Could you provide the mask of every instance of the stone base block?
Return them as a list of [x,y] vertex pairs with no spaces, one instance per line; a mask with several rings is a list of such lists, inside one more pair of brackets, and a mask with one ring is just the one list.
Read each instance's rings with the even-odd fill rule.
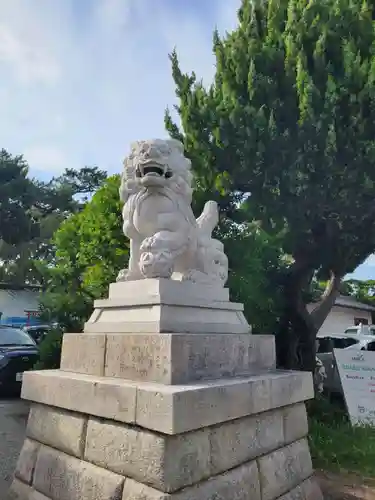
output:
[[229,290],[226,288],[221,288],[208,285],[200,285],[187,281],[183,282],[179,279],[171,279],[156,278],[154,279],[145,279],[133,281],[111,283],[109,287],[109,293],[108,298],[111,300],[124,300],[128,304],[139,305],[139,298],[146,303],[156,301],[160,303],[168,303],[184,305],[188,302],[195,304],[205,302],[229,302]]
[[[30,485],[34,474],[35,463],[42,444],[48,446],[116,473],[135,480],[166,492],[173,492],[219,474],[304,438],[308,431],[305,405],[300,403],[292,406],[275,410],[174,436],[157,433],[147,429],[59,409],[54,407],[36,404],[32,405],[26,431],[26,439],[20,455],[16,471],[16,478]],[[298,454],[296,446],[293,453]],[[306,449],[305,443],[301,448]]]
[[[285,500],[321,500],[319,489],[311,479],[312,465],[306,437],[308,431],[305,404],[299,403],[290,406],[172,436],[135,426],[43,405],[32,405],[26,431],[27,437],[17,465],[13,490],[19,493],[18,500],[158,500],[233,500],[273,500],[281,498]],[[75,429],[66,443],[68,429]],[[38,421],[43,419],[43,427]]]
[[304,372],[288,372],[278,371],[240,378],[216,380],[184,385],[167,385],[144,382],[133,382],[116,378],[94,376],[54,370],[25,372],[22,390],[22,397],[27,400],[125,423],[136,424],[142,427],[167,434],[177,434],[285,406],[310,399],[314,394],[311,374]]
[[193,381],[237,377],[260,373],[275,368],[275,347],[274,336],[239,334],[166,334],[77,334],[69,333],[64,336],[62,351],[61,370],[95,375],[166,384],[185,384]]
[[307,373],[274,371],[246,377],[198,382],[182,385],[170,385],[75,373],[61,370],[24,373],[22,396],[32,401],[26,432],[26,437],[16,469],[14,487],[25,493],[21,500],[161,500],[276,500],[285,496],[284,500],[319,500],[319,493],[310,479],[313,473],[307,438],[308,426],[304,401],[313,397],[312,376]]
[[193,333],[202,334],[211,333],[215,334],[228,333],[250,333],[250,327],[245,318],[242,304],[233,303],[229,301],[227,290],[173,280],[156,279],[116,283],[111,285],[108,299],[95,301],[95,309],[89,320],[85,325],[85,332],[94,333]]

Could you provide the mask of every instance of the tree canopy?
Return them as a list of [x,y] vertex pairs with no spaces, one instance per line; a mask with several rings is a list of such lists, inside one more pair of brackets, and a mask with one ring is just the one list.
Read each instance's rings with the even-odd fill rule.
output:
[[31,237],[37,233],[37,225],[33,216],[32,207],[37,195],[35,187],[28,178],[28,166],[21,156],[12,156],[3,148],[0,152],[0,239],[10,244],[14,244]]
[[[171,54],[172,70],[179,102],[176,108],[183,126],[181,131],[167,112],[166,125],[171,135],[183,141],[191,159],[200,185],[215,195],[226,214],[233,221],[259,221],[263,230],[272,235],[283,234],[282,250],[292,261],[278,278],[283,290],[283,306],[277,335],[279,360],[282,366],[313,370],[315,335],[327,315],[338,292],[341,279],[375,250],[375,167],[375,60],[373,55],[375,46],[374,7],[367,1],[339,0],[318,1],[272,0],[261,2],[243,0],[238,16],[238,28],[221,38],[215,31],[213,45],[216,61],[216,72],[212,83],[207,89],[194,74],[185,74],[180,70],[177,52]],[[303,294],[317,275],[330,280],[321,301],[311,315],[307,310]]]
[[359,301],[374,306],[375,304],[375,280],[361,280],[352,279],[348,280],[345,280],[342,285],[341,293],[355,297]]
[[20,284],[27,283],[40,283],[41,277],[34,262],[42,260],[52,262],[54,257],[53,246],[51,242],[51,238],[62,222],[71,214],[80,211],[90,195],[101,185],[108,175],[96,167],[85,167],[78,171],[71,169],[66,169],[61,176],[53,178],[50,182],[41,182],[28,176],[28,165],[22,156],[13,157],[3,149],[0,153],[0,178],[1,182],[0,193],[0,281]]
[[117,274],[121,268],[126,267],[129,249],[127,240],[122,231],[121,204],[118,193],[120,182],[119,176],[114,176],[107,179],[82,210],[66,219],[55,233],[53,241],[55,248],[55,259],[53,265],[45,264],[40,271],[44,275],[45,291],[42,297],[42,309],[44,317],[49,320],[58,322],[61,326],[73,331],[80,331],[84,322],[91,313],[94,299],[104,297],[107,293],[109,284],[115,280]]

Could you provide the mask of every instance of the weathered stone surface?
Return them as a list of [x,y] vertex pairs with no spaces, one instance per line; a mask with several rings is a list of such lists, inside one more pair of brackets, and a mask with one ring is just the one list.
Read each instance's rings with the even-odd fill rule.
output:
[[80,500],[84,499],[97,500],[121,500],[124,478],[114,473],[92,465],[53,449],[42,445],[39,451],[35,470],[33,487],[45,495],[54,499],[65,500]]
[[109,284],[109,299],[120,299],[126,301],[128,305],[138,305],[141,299],[144,303],[153,302],[169,304],[177,304],[184,305],[190,300],[212,302],[224,302],[229,300],[229,289],[225,288],[220,288],[208,285],[200,285],[187,281],[182,282],[177,280],[173,280],[160,278],[147,279],[132,281],[120,281]]
[[[294,372],[283,371],[279,370],[278,372],[278,377],[274,377],[270,380],[271,386],[271,408],[289,405],[299,402],[305,401],[307,399],[312,399],[314,396],[313,380],[311,374],[307,372]],[[302,373],[306,374],[302,377]],[[305,394],[309,394],[308,398]]]
[[35,490],[31,487],[20,481],[15,479],[7,493],[6,500],[52,500],[52,499]]
[[52,500],[52,499],[35,490],[31,487],[21,482],[16,479],[11,486],[7,493],[6,500]]
[[186,281],[158,278],[124,282],[112,284],[110,288],[109,299],[94,301],[95,310],[83,329],[87,333],[129,333],[133,334],[166,333],[227,334],[250,333],[251,329],[243,313],[243,305],[230,302],[228,290],[208,285],[202,285]]
[[158,382],[168,384],[172,383],[173,374],[172,357],[172,334],[141,334],[137,335],[125,334],[107,335],[107,345],[105,365],[105,376],[116,377],[137,381],[145,381]]
[[40,405],[33,405],[30,410],[26,432],[27,436],[35,440],[63,451],[74,456],[79,457],[83,455],[87,417],[82,414],[76,414],[59,409]]
[[131,381],[114,378],[104,378],[55,370],[25,373],[22,391],[22,396],[26,399],[41,403],[127,423],[136,423],[145,428],[168,434],[176,434],[259,413],[281,406],[287,406],[313,397],[312,374],[305,372],[281,372],[277,371],[248,377],[208,381],[186,385],[167,385],[144,382],[135,383]]
[[104,375],[105,352],[106,338],[105,334],[96,334],[86,335],[80,334],[66,333],[63,338],[61,361],[61,370],[100,376]]
[[284,438],[286,444],[300,439],[308,434],[308,421],[305,403],[295,405],[291,406],[284,409]]
[[195,486],[189,487],[175,493],[169,494],[164,493],[130,479],[126,479],[123,494],[123,500],[218,500],[261,500],[259,483],[258,470],[255,462],[251,462],[228,472],[214,477]]
[[38,492],[35,490],[33,490],[30,495],[28,499],[29,500],[53,500],[48,497],[47,497],[39,492]]
[[247,417],[213,427],[210,435],[211,445],[211,454],[212,472],[215,474],[232,468],[257,457],[263,455],[284,445],[283,413],[281,409],[276,411],[262,414],[258,416],[251,417]]
[[178,494],[170,494],[160,491],[131,479],[126,479],[124,487],[122,500],[174,500]]
[[22,387],[22,397],[28,400],[79,412],[130,423],[135,421],[136,388],[135,384],[117,379],[109,379],[55,370],[25,372]]
[[282,496],[277,500],[324,500],[322,493],[318,484],[314,478],[309,478],[291,491]]
[[209,430],[206,429],[178,436],[169,436],[157,434],[140,429],[94,419],[90,419],[88,424],[85,454],[85,459],[95,464],[154,487],[160,490],[170,492],[190,485],[210,476],[210,453]]
[[137,398],[136,422],[143,427],[170,434],[180,433],[266,411],[279,406],[284,406],[299,402],[313,397],[313,387],[311,374],[306,372],[276,372],[242,378],[203,382],[198,384],[182,386],[164,386],[157,384],[148,384],[138,385]]
[[286,492],[294,488],[309,477],[312,473],[312,464],[307,440],[303,439],[263,457],[258,460],[261,487],[262,491],[262,500],[273,500],[279,497]]
[[117,377],[137,381],[146,381],[167,384],[182,384],[198,380],[216,379],[224,377],[244,376],[275,368],[275,347],[274,336],[267,336],[243,334],[201,335],[191,334],[143,334],[131,335],[115,334],[107,336],[105,371],[106,376]]
[[130,333],[134,334],[151,333],[175,333],[216,334],[232,334],[250,333],[250,329],[243,312],[243,305],[229,302],[206,304],[198,303],[194,305],[169,305],[153,304],[141,305],[136,308],[134,306],[126,307],[122,301],[108,301],[102,300],[95,303],[96,309],[88,322],[85,323],[84,329],[86,333]]
[[31,494],[33,490],[30,486],[15,478],[12,483],[8,492],[8,496],[10,500],[29,500]]
[[23,446],[20,453],[16,467],[15,473],[15,477],[23,481],[23,482],[31,485],[38,451],[39,447],[39,443],[34,442],[29,439],[25,439]]

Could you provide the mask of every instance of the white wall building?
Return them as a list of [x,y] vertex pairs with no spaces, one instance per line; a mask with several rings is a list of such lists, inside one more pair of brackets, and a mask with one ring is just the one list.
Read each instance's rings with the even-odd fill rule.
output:
[[[375,307],[357,301],[355,298],[346,296],[339,296],[318,333],[330,334],[328,333],[343,333],[348,327],[361,324],[372,324],[372,313],[375,312]],[[314,308],[316,304],[309,304],[308,309],[310,310]]]
[[1,314],[0,323],[9,325],[18,326],[26,324],[35,324],[39,309],[39,288],[27,285],[21,286],[14,286],[4,283],[0,283],[0,312]]

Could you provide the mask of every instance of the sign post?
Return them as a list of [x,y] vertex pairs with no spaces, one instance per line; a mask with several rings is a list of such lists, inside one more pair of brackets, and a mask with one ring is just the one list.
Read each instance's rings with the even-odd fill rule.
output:
[[357,351],[353,349],[334,349],[334,355],[350,420],[353,425],[359,425],[363,424],[375,426],[375,352],[367,351]]

